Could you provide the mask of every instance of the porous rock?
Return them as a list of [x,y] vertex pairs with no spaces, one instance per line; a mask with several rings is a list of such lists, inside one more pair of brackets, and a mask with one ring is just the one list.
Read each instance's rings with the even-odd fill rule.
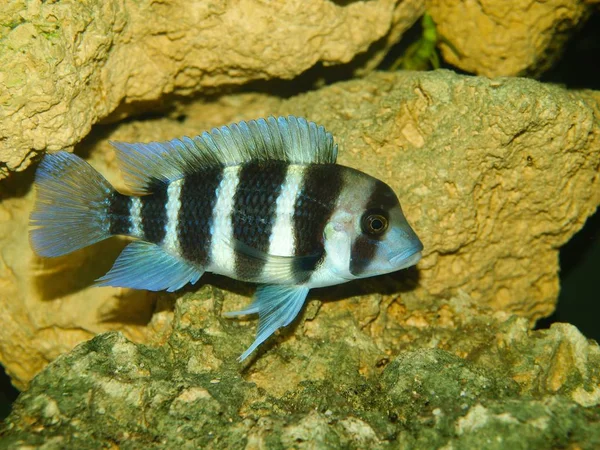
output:
[[[253,327],[219,317],[227,300],[221,291],[208,286],[177,300],[172,333],[159,348],[133,343],[117,332],[103,333],[55,360],[32,381],[30,388],[19,397],[2,431],[3,443],[11,448],[104,448],[350,448],[432,448],[499,449],[596,448],[600,443],[600,349],[595,342],[588,342],[573,326],[560,324],[543,331],[529,332],[526,319],[474,315],[449,331],[438,322],[428,328],[412,327],[417,339],[407,344],[399,357],[378,360],[367,333],[357,330],[348,314],[325,315],[318,332],[308,336],[307,326],[318,319],[304,319],[257,360],[242,368],[234,359],[252,338]],[[459,297],[446,302],[447,308],[478,308],[475,303]],[[454,337],[443,351],[431,338],[440,332]],[[556,366],[562,366],[559,384],[553,384]]]
[[373,47],[373,52],[360,63],[372,69],[404,31],[416,21],[424,9],[424,0],[374,0],[366,2],[337,2],[326,0],[288,0],[284,1],[244,0],[235,1],[181,0],[167,2],[122,0],[109,0],[45,2],[19,0],[0,7],[0,169],[0,180],[10,172],[24,170],[38,152],[70,149],[89,133],[92,125],[109,116],[113,119],[158,108],[167,96],[212,91],[253,81],[278,78],[291,79],[319,63],[326,65],[344,64]]
[[[599,176],[600,154],[599,96],[584,92],[574,92],[524,79],[489,79],[458,76],[445,70],[428,73],[375,73],[362,80],[341,83],[286,100],[252,93],[227,97],[211,102],[181,105],[172,118],[148,119],[100,129],[77,150],[121,188],[114,157],[107,140],[145,141],[197,133],[212,126],[272,114],[302,114],[331,130],[340,144],[339,162],[365,171],[388,182],[399,195],[406,215],[425,245],[424,258],[415,269],[316,291],[303,315],[308,320],[287,351],[286,362],[261,363],[273,347],[265,345],[250,381],[266,385],[278,372],[265,369],[304,362],[306,339],[321,337],[327,347],[345,345],[340,335],[364,349],[352,364],[364,373],[378,361],[391,357],[416,341],[441,348],[458,344],[454,329],[474,315],[517,314],[529,322],[552,313],[558,292],[558,249],[578,230],[600,202]],[[124,243],[109,241],[52,261],[34,257],[27,240],[27,216],[32,208],[33,194],[23,180],[24,187],[0,204],[1,289],[0,358],[16,385],[23,388],[44,365],[79,342],[105,330],[121,330],[129,340],[160,345],[172,329],[172,304],[180,295],[89,286],[110,267]],[[253,287],[214,276],[202,280],[225,290],[225,310],[239,309],[249,302]],[[325,375],[334,375],[316,351],[309,359]],[[218,367],[220,359],[215,352],[231,351],[213,347],[200,353]],[[240,354],[250,341],[231,333],[232,344]],[[457,297],[476,307],[447,306],[448,299]],[[487,335],[474,328],[468,339],[484,343]],[[230,334],[208,324],[205,334]],[[195,316],[214,318],[214,311],[201,309]],[[560,387],[560,364],[552,384]],[[301,369],[288,376],[300,381]],[[201,372],[204,363],[190,362]]]
[[561,56],[566,42],[572,33],[588,19],[593,7],[590,1],[580,0],[552,0],[548,1],[496,0],[465,1],[457,0],[427,0],[427,9],[437,24],[437,32],[452,45],[441,43],[443,58],[453,65],[471,73],[488,76],[540,75],[551,67]]

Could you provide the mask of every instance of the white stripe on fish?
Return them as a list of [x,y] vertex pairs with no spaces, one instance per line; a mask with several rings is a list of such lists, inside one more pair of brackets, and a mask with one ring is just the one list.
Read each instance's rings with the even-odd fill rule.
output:
[[142,208],[142,203],[140,197],[132,197],[130,208],[130,212],[131,228],[130,234],[135,237],[141,238],[143,237],[142,222],[141,212]]
[[277,200],[277,206],[275,220],[270,240],[269,254],[281,256],[293,256],[295,245],[294,239],[293,218],[295,204],[303,184],[303,177],[306,166],[294,165],[289,165],[285,180],[280,194]]
[[233,210],[235,195],[238,185],[241,166],[225,167],[223,177],[216,191],[217,198],[215,204],[212,214],[213,220],[211,231],[210,266],[215,272],[230,276],[235,276],[235,256],[233,247],[229,245],[232,241],[233,237],[233,231],[231,218]]
[[180,208],[182,207],[181,200],[181,187],[184,180],[175,180],[168,185],[167,192],[168,201],[166,206],[167,218],[166,232],[163,245],[168,252],[175,255],[181,255],[181,252],[178,233],[178,219]]

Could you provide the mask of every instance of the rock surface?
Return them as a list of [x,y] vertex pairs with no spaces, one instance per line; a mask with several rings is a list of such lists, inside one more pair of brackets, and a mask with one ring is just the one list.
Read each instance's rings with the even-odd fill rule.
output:
[[18,0],[0,8],[0,180],[10,172],[24,170],[38,152],[71,148],[90,132],[92,125],[112,114],[112,119],[157,108],[167,95],[185,95],[239,85],[255,80],[280,78],[291,79],[317,64],[332,65],[347,63],[358,54],[373,50],[363,63],[372,68],[406,29],[414,23],[424,10],[424,0],[373,0],[366,2],[337,2],[326,0],[290,0],[275,2],[261,0],[215,1],[202,0],[165,2],[122,0],[109,0],[45,2]]
[[564,45],[571,33],[586,20],[592,9],[591,1],[579,0],[557,0],[528,2],[520,0],[484,0],[469,2],[458,0],[427,0],[427,10],[435,20],[439,34],[452,43],[458,52],[443,44],[440,45],[444,59],[453,65],[471,73],[493,77],[498,76],[541,75],[561,56]]
[[[552,313],[558,290],[558,249],[578,230],[600,202],[600,111],[598,93],[573,92],[523,79],[488,79],[458,76],[444,70],[430,73],[375,73],[362,80],[341,83],[286,100],[255,94],[224,97],[214,102],[181,105],[170,118],[146,119],[98,129],[76,149],[118,186],[122,186],[108,139],[132,141],[164,139],[197,133],[212,126],[272,114],[300,114],[328,127],[340,144],[340,163],[361,169],[388,182],[400,196],[405,213],[425,245],[424,257],[416,269],[314,292],[315,299],[341,301],[312,302],[304,313],[303,334],[309,338],[321,335],[323,327],[331,327],[329,343],[343,330],[351,341],[359,338],[364,351],[355,363],[362,374],[380,358],[389,357],[427,335],[432,346],[443,348],[454,345],[453,329],[473,314],[517,314],[531,321]],[[110,267],[124,243],[108,241],[60,259],[42,260],[32,254],[27,239],[27,219],[34,198],[25,177],[33,177],[30,169],[16,182],[25,188],[12,189],[10,183],[0,184],[4,196],[0,208],[0,305],[0,359],[17,386],[22,389],[43,366],[78,343],[102,331],[118,330],[135,342],[161,344],[172,331],[172,304],[179,296],[109,288],[93,288],[89,286]],[[251,286],[216,277],[205,280],[224,290],[226,310],[239,309],[253,292]],[[215,347],[200,353],[220,365],[216,352],[241,352],[250,340],[239,341],[234,331],[214,331],[231,339],[226,350]],[[447,299],[463,296],[478,304],[480,312],[447,307]],[[286,359],[298,365],[306,353],[302,339],[295,339]],[[260,358],[251,381],[259,384],[277,376],[277,371],[265,372]],[[197,313],[221,324],[210,309]],[[345,318],[348,322],[327,321],[330,316]],[[197,327],[211,335],[210,324]],[[430,331],[438,323],[446,333]],[[481,339],[473,330],[472,340]]]
[[[594,342],[588,342],[572,325],[556,324],[549,330],[529,332],[527,320],[496,313],[485,315],[478,304],[465,297],[451,299],[438,307],[438,318],[442,310],[468,312],[450,328],[440,319],[427,327],[397,324],[416,338],[403,344],[403,352],[397,357],[386,357],[374,347],[371,338],[348,312],[331,310],[304,319],[270,348],[242,368],[235,361],[236,356],[253,338],[253,326],[220,318],[227,301],[219,289],[205,287],[176,301],[173,331],[161,347],[138,346],[116,332],[104,333],[56,359],[32,381],[31,388],[20,396],[2,430],[3,444],[11,448],[106,448],[399,448],[498,449],[597,448],[600,444],[600,347]],[[441,349],[443,336],[452,336]]]

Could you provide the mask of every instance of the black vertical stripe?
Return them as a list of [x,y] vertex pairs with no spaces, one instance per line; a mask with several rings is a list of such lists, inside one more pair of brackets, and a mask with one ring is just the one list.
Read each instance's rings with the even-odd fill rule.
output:
[[[298,263],[304,266],[295,267],[294,272],[299,274],[298,283],[306,281],[310,275],[323,260],[325,255],[323,230],[335,209],[336,204],[344,184],[342,171],[344,167],[333,164],[310,164],[304,174],[303,185],[294,206],[294,221],[295,256],[315,256],[315,259],[298,258]],[[311,267],[306,267],[306,261],[310,262]]]
[[211,245],[211,229],[213,222],[213,211],[217,198],[217,189],[223,177],[223,167],[214,167],[195,174],[186,175],[183,181],[180,194],[181,208],[178,215],[178,225],[177,230],[182,256],[189,261],[202,266],[208,265]]
[[110,235],[125,235],[129,233],[131,222],[129,210],[131,198],[116,192],[111,195],[109,201],[108,216],[110,224]]
[[[385,233],[380,235],[368,235],[363,232],[352,244],[350,264],[350,272],[357,277],[364,273],[371,263],[376,253],[377,247],[377,242],[385,237]],[[399,202],[393,190],[386,184],[378,180],[376,180],[371,194],[365,205],[365,215],[369,214],[371,211],[376,212],[382,211],[386,213],[399,206]]]
[[352,274],[359,277],[364,272],[371,262],[376,252],[376,242],[363,234],[363,235],[358,236],[352,245],[350,263],[349,269]]
[[399,201],[396,195],[391,188],[385,183],[379,180],[375,180],[375,184],[373,190],[365,206],[365,210],[376,209],[380,209],[388,212],[395,207],[399,206]]
[[168,200],[167,190],[168,186],[164,183],[153,183],[150,188],[151,194],[141,197],[141,221],[144,240],[154,243],[161,243],[166,233],[167,217],[167,213],[166,208]]
[[[288,163],[280,161],[262,161],[243,164],[239,174],[239,180],[235,196],[232,217],[233,239],[266,254],[269,250],[271,232],[276,219],[277,200],[279,196],[286,177]],[[238,277],[245,280],[255,280],[261,273],[265,262],[260,262],[255,258],[247,258],[242,251],[236,251],[235,272]]]

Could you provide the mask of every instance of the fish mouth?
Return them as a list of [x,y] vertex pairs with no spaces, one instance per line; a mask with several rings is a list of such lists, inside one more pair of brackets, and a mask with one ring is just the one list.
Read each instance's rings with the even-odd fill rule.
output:
[[410,267],[418,263],[422,256],[423,245],[419,240],[418,245],[405,249],[389,258],[389,262],[394,268],[394,270],[398,270]]

